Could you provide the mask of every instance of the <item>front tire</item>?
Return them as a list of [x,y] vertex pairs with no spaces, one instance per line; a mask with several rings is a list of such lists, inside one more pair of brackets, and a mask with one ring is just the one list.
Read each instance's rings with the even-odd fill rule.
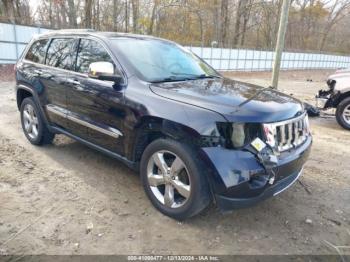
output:
[[159,139],[152,142],[145,150],[142,156],[140,168],[141,178],[144,189],[148,197],[152,203],[159,211],[168,216],[179,220],[183,220],[199,213],[209,205],[211,199],[210,194],[209,187],[205,173],[203,169],[202,161],[198,158],[195,150],[186,145],[176,141],[167,139]]
[[55,134],[51,133],[47,128],[36,104],[32,97],[26,97],[23,101],[20,108],[22,128],[26,137],[32,144],[37,145],[50,144],[54,138]]
[[349,97],[340,102],[340,103],[337,107],[336,114],[336,118],[338,123],[344,128],[348,130],[350,130],[350,97]]

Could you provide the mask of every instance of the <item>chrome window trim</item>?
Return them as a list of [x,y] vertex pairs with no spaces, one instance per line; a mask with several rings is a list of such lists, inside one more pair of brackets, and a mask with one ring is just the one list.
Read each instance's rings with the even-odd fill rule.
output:
[[69,70],[56,67],[49,66],[44,64],[37,63],[29,60],[24,59],[22,60],[26,63],[28,63],[41,66],[47,68],[56,70],[72,74],[82,76],[88,77],[87,74],[83,74],[78,72]]
[[62,110],[59,110],[55,108],[57,106],[51,105],[47,105],[46,108],[48,111],[52,113],[60,116],[67,119],[84,126],[92,129],[99,132],[110,136],[116,138],[118,138],[123,135],[120,131],[115,128],[111,127],[108,126],[108,130],[97,126],[86,121],[77,118],[69,114],[69,111],[62,108]]
[[48,111],[64,118],[66,118],[66,117],[68,113],[68,111],[62,108],[60,108],[60,110],[54,108],[57,108],[57,106],[51,105],[50,104],[45,106],[47,111]]
[[[50,43],[49,48],[53,39],[59,39],[66,38],[77,39],[79,40],[84,39],[93,40],[99,43],[105,50],[108,53],[112,60],[115,65],[122,74],[124,83],[125,84],[122,85],[127,86],[128,82],[128,78],[126,73],[122,66],[119,62],[118,60],[110,50],[104,41],[94,36],[88,35],[55,35],[51,36],[45,37],[40,36],[38,37],[33,37],[33,38],[28,44],[26,48],[23,52],[22,55],[18,61],[29,63],[40,66],[43,66],[47,68],[53,69],[57,69],[64,72],[68,72],[75,75],[88,77],[88,74],[81,73],[73,70],[69,70],[60,68],[38,63],[25,59],[25,57],[28,51],[35,41],[48,39]],[[46,50],[46,56],[47,54],[48,49]],[[78,55],[78,51],[77,49],[77,53]]]
[[[70,37],[68,36],[64,36],[62,37],[48,38],[49,42],[49,44],[46,50],[45,59],[45,64],[42,64],[38,63],[38,64],[47,66],[47,67],[51,68],[62,69],[62,68],[51,66],[50,66],[46,64],[47,60],[47,57],[48,51],[50,48],[52,44],[55,39],[64,39],[68,38],[66,39],[78,40],[78,47],[79,45],[79,38],[78,38],[75,36]],[[65,69],[64,70],[71,72],[73,71]],[[77,56],[77,55],[75,55],[75,61]],[[45,38],[41,39],[38,40],[44,40]],[[77,52],[75,53],[77,54]]]

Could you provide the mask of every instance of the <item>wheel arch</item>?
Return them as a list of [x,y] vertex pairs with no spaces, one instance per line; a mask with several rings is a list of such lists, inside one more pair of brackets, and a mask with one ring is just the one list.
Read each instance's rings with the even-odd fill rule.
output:
[[18,86],[16,93],[17,108],[20,109],[22,103],[25,98],[29,97],[33,97],[33,93],[29,88],[19,87]]
[[52,132],[47,118],[41,105],[40,100],[38,96],[33,89],[26,85],[21,84],[16,86],[16,98],[18,110],[20,110],[23,100],[28,97],[32,97],[37,106],[42,117],[44,121],[44,122],[51,132]]
[[161,138],[169,138],[178,141],[185,142],[194,146],[200,141],[201,135],[195,130],[187,126],[173,121],[152,116],[146,116],[141,118],[139,122],[135,128],[135,136],[131,159],[132,158],[134,162],[139,162],[146,147],[155,140]]
[[[149,144],[150,144],[157,139],[165,138],[172,139],[176,141],[185,143],[193,148],[201,146],[204,141],[202,141],[202,136],[197,131],[192,128],[182,124],[173,121],[152,116],[146,116],[141,118],[138,124],[135,128],[136,132],[131,159],[136,165],[137,171],[140,167],[140,161],[143,153]],[[214,173],[217,172],[215,168],[211,163],[207,163],[209,168],[204,171],[206,179],[209,184],[210,193],[213,200],[215,201],[213,186]],[[210,160],[204,155],[206,154],[202,150],[198,150],[198,157],[203,161]]]
[[341,93],[337,99],[334,104],[334,107],[338,107],[339,104],[345,99],[350,97],[350,91],[348,91],[344,93]]

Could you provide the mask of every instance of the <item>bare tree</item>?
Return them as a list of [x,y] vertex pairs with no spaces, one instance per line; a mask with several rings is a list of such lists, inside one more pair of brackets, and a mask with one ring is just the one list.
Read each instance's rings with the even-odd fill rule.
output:
[[117,4],[118,0],[113,0],[113,13],[112,17],[113,23],[113,30],[116,31],[117,31],[117,6],[118,6]]
[[128,0],[125,0],[125,32],[128,32],[129,30],[129,4]]
[[158,9],[159,4],[159,0],[154,0],[153,4],[151,17],[150,19],[150,23],[148,31],[148,34],[153,34],[153,29],[156,17],[157,7]]
[[14,14],[13,1],[9,0],[1,0],[4,7],[4,14],[7,19],[12,22],[16,21],[14,19]]
[[91,23],[92,19],[92,0],[85,0],[85,26],[86,28],[90,28],[92,27]]
[[[323,30],[321,39],[320,43],[320,51],[323,51],[328,37],[329,33],[336,24],[349,14],[350,10],[350,1],[348,0],[334,0],[332,6],[330,9],[326,24]],[[332,3],[332,0],[328,2]]]
[[138,25],[139,9],[139,0],[131,0],[132,9],[132,13],[133,29],[133,33],[137,33],[138,29]]
[[240,44],[242,47],[245,43],[245,37],[247,32],[248,22],[250,20],[250,16],[253,5],[252,0],[246,0],[244,4],[242,15],[243,15],[243,21],[242,30],[240,34],[241,36],[241,40]]
[[[29,0],[0,0],[0,14],[2,21],[8,21],[27,24],[35,23],[54,28],[95,28],[99,30],[129,31],[154,35],[177,41],[186,44],[209,46],[216,40],[220,46],[226,47],[239,46],[253,48],[261,48],[272,49],[275,43],[278,27],[278,19],[282,1],[278,0],[39,0],[39,5],[34,14]],[[286,42],[286,48],[291,49],[331,51],[338,52],[350,52],[350,45],[348,40],[350,36],[350,0],[292,0]]]
[[225,47],[227,43],[227,37],[229,24],[228,7],[228,0],[221,0],[221,36],[220,38],[222,46]]
[[75,7],[74,0],[67,0],[68,4],[68,11],[69,25],[74,28],[77,28],[77,12]]
[[236,12],[235,28],[234,29],[235,34],[233,40],[233,45],[235,48],[238,44],[240,32],[241,20],[242,12],[242,8],[244,0],[238,0],[238,6]]

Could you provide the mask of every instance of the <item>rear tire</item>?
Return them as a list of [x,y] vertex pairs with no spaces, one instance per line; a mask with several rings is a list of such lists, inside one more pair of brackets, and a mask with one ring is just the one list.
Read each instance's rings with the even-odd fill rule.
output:
[[159,211],[168,216],[178,220],[183,220],[198,214],[208,206],[211,200],[208,182],[202,162],[197,156],[197,152],[187,145],[170,139],[157,139],[147,146],[142,156],[140,168],[141,179],[145,192],[152,203]]
[[47,128],[38,108],[35,102],[32,97],[26,97],[22,102],[20,110],[21,116],[21,122],[23,131],[29,142],[35,145],[40,145],[49,144],[53,141],[55,134],[50,132]]
[[345,129],[350,130],[350,96],[339,103],[336,110],[336,119],[339,124],[340,125]]

